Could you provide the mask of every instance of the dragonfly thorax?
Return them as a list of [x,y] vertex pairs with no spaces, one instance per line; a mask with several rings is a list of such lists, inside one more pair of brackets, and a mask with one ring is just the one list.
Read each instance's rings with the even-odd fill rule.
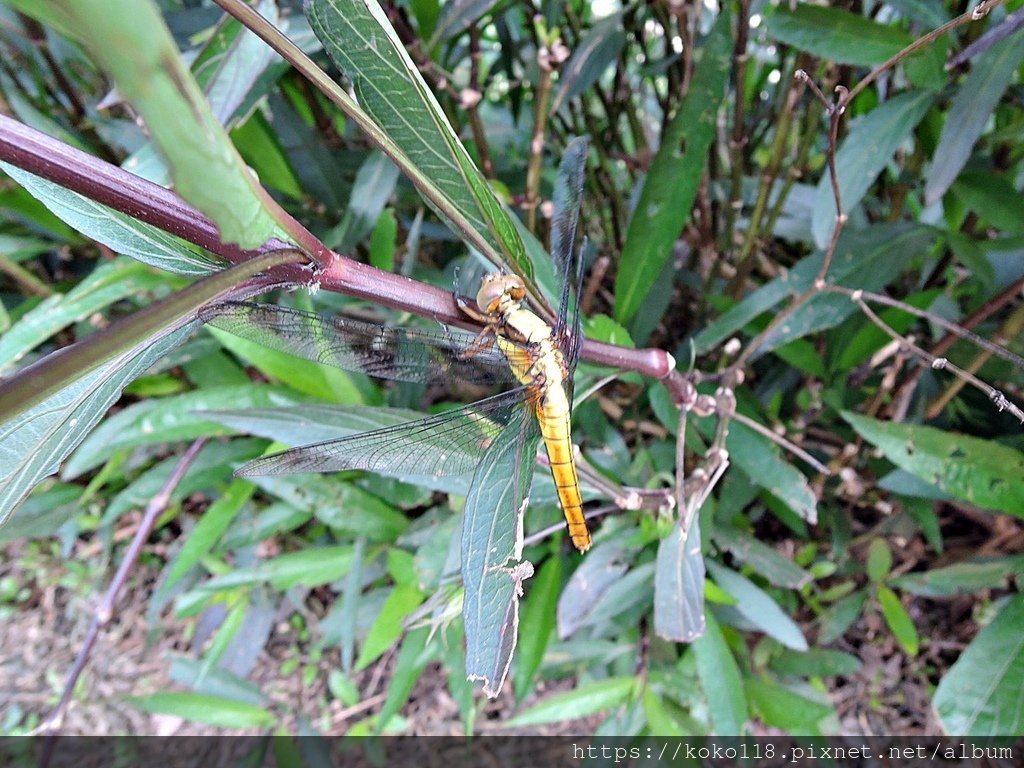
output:
[[517,309],[526,295],[525,284],[519,276],[496,273],[491,273],[483,277],[476,299],[477,303],[481,310],[489,315],[503,317]]

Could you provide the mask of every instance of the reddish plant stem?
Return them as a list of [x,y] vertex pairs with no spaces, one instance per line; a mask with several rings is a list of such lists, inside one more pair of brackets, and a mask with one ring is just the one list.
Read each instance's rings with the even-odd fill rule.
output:
[[[197,245],[233,263],[241,263],[261,253],[295,247],[281,240],[270,240],[254,251],[221,242],[217,228],[207,217],[172,192],[0,114],[0,159],[70,190]],[[276,268],[268,274],[269,283],[315,286],[434,319],[453,326],[479,329],[457,306],[450,292],[399,275],[382,271],[330,251],[289,216],[283,221],[314,262],[310,265],[289,265]],[[675,367],[670,355],[659,349],[630,349],[588,340],[583,344],[582,357],[593,362],[658,378],[667,377]]]

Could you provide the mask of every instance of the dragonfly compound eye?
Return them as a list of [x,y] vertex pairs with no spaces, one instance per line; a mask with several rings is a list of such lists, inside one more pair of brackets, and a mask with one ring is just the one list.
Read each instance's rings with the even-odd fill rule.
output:
[[514,275],[506,275],[493,273],[484,277],[476,298],[478,306],[484,311],[490,313],[497,311],[500,306],[507,301],[518,304],[525,296],[525,287],[521,279]]

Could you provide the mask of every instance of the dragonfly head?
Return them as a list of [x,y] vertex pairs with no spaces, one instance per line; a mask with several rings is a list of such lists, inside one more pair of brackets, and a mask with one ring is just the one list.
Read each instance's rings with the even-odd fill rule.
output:
[[489,314],[501,314],[517,307],[522,301],[526,294],[525,284],[519,276],[497,273],[490,273],[484,276],[476,298],[478,306],[485,312]]

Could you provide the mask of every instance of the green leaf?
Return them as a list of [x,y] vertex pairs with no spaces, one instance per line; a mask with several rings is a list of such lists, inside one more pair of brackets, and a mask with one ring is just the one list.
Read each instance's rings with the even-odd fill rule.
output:
[[397,222],[394,211],[389,208],[384,210],[378,218],[372,234],[369,246],[369,260],[372,266],[385,271],[393,271],[395,266],[395,256],[397,244]]
[[[844,213],[849,213],[860,201],[896,151],[907,139],[933,103],[936,95],[928,91],[920,90],[902,93],[888,100],[854,123],[849,133],[844,139],[836,155],[836,170]],[[826,172],[822,176],[817,188],[811,226],[815,244],[823,249],[828,243],[835,226],[836,210],[830,174]]]
[[797,652],[784,648],[771,663],[772,669],[782,674],[793,676],[814,677],[853,676],[863,665],[858,658],[848,653],[822,648],[812,648],[804,652]]
[[732,45],[729,14],[722,12],[700,50],[701,55],[685,99],[665,130],[660,146],[648,172],[640,197],[631,219],[616,276],[614,318],[626,325],[641,307],[665,263],[672,258],[673,246],[689,216],[706,164],[708,151],[714,138],[718,111],[723,100],[731,62]]
[[697,673],[708,702],[708,708],[714,732],[718,734],[741,735],[748,717],[747,704],[739,668],[713,615],[707,615],[706,633],[693,641],[692,646],[696,659]]
[[975,558],[948,566],[925,571],[906,574],[890,580],[889,584],[903,591],[923,597],[940,598],[975,593],[990,589],[1007,589],[1011,578],[1024,575],[1024,554],[1004,557]]
[[885,540],[880,538],[873,538],[869,546],[866,568],[869,579],[874,582],[882,582],[889,574],[892,564],[892,554]]
[[769,35],[786,44],[829,61],[868,67],[883,63],[915,40],[911,35],[893,26],[880,24],[856,13],[833,7],[799,4],[794,7],[778,6],[765,18]]
[[933,707],[942,725],[943,732],[954,735],[986,736],[1020,734],[1024,729],[1024,705],[1021,698],[1021,682],[1024,678],[1024,634],[1020,631],[1024,623],[1024,594],[1016,594],[1009,599],[991,624],[983,628],[941,680],[934,696]]
[[538,725],[582,718],[626,703],[632,697],[637,680],[631,677],[613,677],[599,681],[581,685],[570,691],[553,695],[506,721],[507,728]]
[[[198,85],[202,88],[215,118],[226,127],[254,107],[253,101],[262,94],[251,94],[268,67],[277,58],[273,50],[260,38],[232,16],[226,14],[211,33],[199,54],[191,63],[191,69]],[[281,27],[281,20],[276,3],[271,0],[260,0],[256,5],[256,11],[272,25]]]
[[187,275],[202,275],[213,271],[222,263],[202,248],[63,187],[9,164],[0,162],[0,167],[57,217],[80,233],[108,247],[115,252],[166,271]]
[[175,682],[193,689],[194,692],[226,698],[233,701],[258,706],[266,704],[268,699],[263,693],[258,684],[242,678],[224,668],[208,665],[204,660],[194,659],[178,655],[171,663],[170,678]]
[[1009,179],[1004,175],[988,171],[964,171],[953,185],[952,190],[968,209],[973,211],[984,221],[992,224],[1007,235],[1018,235],[1024,232],[1024,201]]
[[[190,494],[201,491],[210,491],[230,481],[230,464],[247,460],[258,454],[258,442],[249,440],[236,440],[229,442],[210,442],[205,445],[179,484],[173,490],[170,498],[171,504],[178,504]],[[110,500],[101,519],[101,525],[109,525],[133,509],[141,509],[159,492],[177,466],[179,459],[172,455],[150,467],[134,478]]]
[[822,727],[824,720],[835,716],[835,710],[827,702],[817,701],[808,697],[815,694],[809,690],[807,697],[792,689],[762,678],[748,677],[745,681],[746,691],[752,707],[766,724],[790,733],[805,735],[824,735]]
[[281,145],[282,138],[269,123],[262,112],[256,111],[242,124],[231,131],[231,137],[243,158],[258,175],[262,184],[269,188],[277,190],[295,199],[302,199],[306,193],[291,166],[289,159]]
[[447,40],[462,32],[481,17],[489,12],[498,0],[451,0],[443,5],[436,26],[426,49],[432,49],[439,43]]
[[[938,233],[928,226],[902,223],[885,223],[858,230],[847,228],[842,233],[828,275],[829,281],[867,291],[881,290],[904,269],[906,264],[934,243]],[[694,341],[697,353],[708,352],[759,316],[810,287],[820,270],[823,254],[816,253],[801,260],[796,266],[749,295],[698,334]],[[833,294],[819,294],[804,304],[762,343],[762,353],[814,332],[834,327],[859,310],[847,297]]]
[[180,550],[165,572],[160,591],[168,591],[190,570],[195,566],[210,552],[251,497],[254,489],[250,483],[238,480],[231,483],[221,496],[210,505],[185,539]]
[[[265,338],[259,341],[245,337],[231,328],[222,330],[214,325],[208,325],[207,330],[228,350],[272,379],[286,383],[289,387],[327,402],[340,402],[354,404],[363,402],[363,398],[351,375],[336,367],[307,359],[280,346],[271,346],[271,339]],[[259,329],[254,326],[251,330],[257,334]]]
[[817,499],[805,476],[781,456],[779,448],[772,441],[743,424],[734,422],[731,426],[726,442],[731,461],[738,467],[755,483],[764,488],[787,505],[802,519],[814,523],[817,518]]
[[354,561],[352,546],[326,546],[293,552],[260,561],[258,565],[237,568],[226,574],[209,580],[196,589],[205,592],[229,590],[269,583],[276,589],[283,590],[299,585],[313,587],[331,583],[343,577],[350,569]]
[[477,704],[477,699],[473,684],[465,678],[465,651],[463,627],[456,622],[447,628],[446,641],[443,651],[443,662],[448,691],[458,706],[462,722],[464,736],[471,736],[475,731],[476,718],[481,712]]
[[496,261],[499,254],[524,277],[530,278],[532,271],[515,225],[469,157],[400,40],[375,0],[312,0],[306,4],[306,12],[312,28],[330,56],[354,83],[362,107],[427,179],[431,181],[467,226],[463,227],[454,222],[452,212],[441,208],[440,200],[427,200],[459,236],[466,237],[484,253]]
[[812,574],[797,565],[793,560],[778,553],[774,549],[743,530],[727,525],[717,525],[712,535],[716,544],[747,565],[773,585],[797,590],[812,580]]
[[901,17],[926,28],[938,27],[950,20],[945,8],[941,3],[930,0],[888,0],[887,5],[899,13]]
[[374,152],[369,154],[358,170],[343,220],[337,229],[325,238],[325,244],[341,251],[350,251],[370,234],[388,201],[392,195],[399,176],[399,169],[383,152]]
[[843,635],[860,614],[867,597],[866,591],[858,591],[837,601],[824,612],[821,617],[821,627],[818,638],[819,643],[826,644],[833,642]]
[[236,407],[278,405],[289,401],[298,403],[290,392],[281,388],[248,384],[210,387],[160,399],[151,399],[137,402],[113,415],[84,440],[67,462],[62,475],[66,478],[75,478],[98,466],[119,451],[144,446],[225,434],[226,430],[213,421],[207,420],[203,411],[228,405]]
[[551,113],[557,112],[596,82],[607,69],[615,63],[626,42],[626,36],[622,26],[622,15],[621,11],[599,20],[589,27],[574,49],[572,55],[559,71],[558,89],[552,101]]
[[282,502],[277,502],[255,512],[252,518],[247,520],[247,525],[231,527],[225,534],[220,549],[228,551],[261,542],[273,537],[297,529],[314,517],[311,511],[299,510]]
[[899,598],[892,590],[883,585],[878,585],[878,597],[881,609],[886,622],[904,651],[911,656],[916,656],[919,649],[919,638],[914,624]]
[[574,572],[559,598],[557,614],[558,637],[565,638],[571,636],[586,620],[599,598],[603,594],[626,573],[628,560],[620,543],[616,542],[600,542],[591,549]]
[[427,626],[408,632],[402,642],[391,676],[386,698],[378,715],[377,732],[384,728],[392,717],[404,706],[408,703],[410,693],[436,652],[428,642],[432,631]]
[[491,698],[497,697],[507,675],[517,641],[519,625],[519,599],[523,593],[523,582],[534,574],[532,563],[521,560],[523,543],[523,517],[532,479],[540,433],[537,420],[523,411],[523,424],[513,423],[502,431],[487,449],[475,471],[465,508],[461,549],[464,596],[463,614],[466,642],[466,671],[468,679],[482,681],[484,693]]
[[[671,736],[689,736],[691,732],[687,727],[683,717],[679,717],[679,710],[671,696],[672,692],[668,691],[661,695],[650,686],[645,686],[642,699],[643,711],[648,732],[662,737]],[[623,731],[620,727],[605,732],[623,736]],[[616,712],[601,726],[603,727],[616,719]],[[624,716],[629,717],[628,709]]]
[[7,368],[60,331],[125,298],[151,291],[161,286],[165,282],[144,266],[125,259],[117,259],[110,262],[102,263],[65,295],[55,294],[48,297],[22,316],[0,339],[0,370]]
[[[423,418],[420,412],[397,408],[350,406],[325,406],[308,404],[285,408],[206,412],[203,416],[238,430],[270,438],[290,446],[307,444],[340,438],[348,435],[389,427]],[[408,483],[443,492],[465,495],[469,488],[469,476],[456,474],[432,475],[418,475],[397,468],[391,473],[382,473]],[[422,442],[423,450],[452,450],[452,445],[436,436],[432,442]],[[478,455],[466,458],[476,460]]]
[[[60,463],[102,417],[118,398],[124,385],[142,373],[187,337],[191,329],[186,326],[130,348],[99,366],[65,378],[63,386],[40,403],[16,410],[13,406],[9,411],[6,404],[15,400],[3,398],[4,385],[0,383],[0,411],[4,438],[0,446],[0,524],[6,522],[22,498],[42,479],[56,472]],[[12,386],[19,380],[10,379]]]
[[691,642],[705,631],[704,591],[705,571],[703,554],[700,545],[701,540],[699,516],[695,514],[684,542],[682,535],[681,519],[677,519],[671,531],[659,544],[656,563],[654,594],[654,620],[655,634],[667,640],[681,642]]
[[225,728],[267,728],[275,722],[273,714],[261,707],[217,696],[186,692],[162,692],[147,696],[130,698],[129,701],[142,710],[155,714],[170,715],[194,722]]
[[972,149],[984,130],[995,108],[1006,89],[1013,80],[1024,54],[1024,39],[1017,35],[1011,35],[1004,40],[995,44],[972,61],[971,70],[956,93],[944,124],[925,183],[925,204],[930,205],[938,201],[955,180],[969,159]]
[[0,544],[21,538],[30,539],[50,536],[66,522],[80,513],[81,509],[77,503],[82,494],[82,490],[79,486],[70,484],[57,484],[29,496],[21,505],[16,516],[0,529]]
[[556,610],[561,585],[562,559],[556,556],[547,559],[530,582],[521,612],[521,624],[529,629],[520,637],[517,660],[513,676],[514,689],[517,701],[521,701],[529,692],[535,676],[542,663],[555,626]]
[[378,613],[364,641],[354,668],[355,673],[361,671],[375,661],[396,643],[403,633],[403,621],[424,601],[424,595],[416,587],[408,585],[398,585],[391,592]]
[[68,0],[60,9],[63,23],[73,31],[73,37],[85,45],[92,58],[112,76],[121,95],[140,112],[154,141],[169,162],[176,192],[205,213],[217,224],[225,242],[237,243],[249,249],[283,233],[266,204],[262,192],[211,111],[203,95],[182,59],[155,3],[132,0]]
[[[848,371],[865,361],[873,354],[891,342],[892,338],[874,323],[864,319],[857,333],[843,335],[842,344],[833,350],[833,360],[830,367],[833,372]],[[893,308],[878,312],[876,307],[877,314],[888,327],[899,334],[903,334],[918,321],[917,317],[901,309]],[[931,305],[941,293],[938,288],[910,295],[902,299],[905,303],[923,310]]]
[[981,507],[1024,517],[1024,455],[1012,448],[987,440],[947,432],[927,426],[909,425],[880,421],[845,411],[841,414],[862,437],[880,449],[889,460],[906,471],[937,486],[942,491]]
[[[153,344],[167,334],[179,332],[203,305],[224,295],[249,277],[271,267],[296,261],[300,254],[291,250],[268,253],[206,278],[168,298],[151,305],[105,330],[93,334],[83,341],[48,357],[16,375],[0,382],[0,424],[6,423],[42,403],[82,377],[106,366],[109,372],[127,363],[138,350],[148,354],[147,346]],[[75,444],[71,443],[64,448],[69,451]],[[53,410],[46,410],[51,417]]]
[[774,638],[787,647],[799,651],[804,651],[809,647],[800,629],[793,621],[767,593],[738,573],[709,560],[707,566],[716,583],[736,599],[737,603],[733,606],[717,608],[721,617],[735,614],[756,628]]
[[652,584],[655,574],[655,564],[647,561],[629,569],[624,576],[613,583],[599,595],[585,617],[581,627],[599,627],[605,625],[619,615],[633,611],[644,611],[649,607],[653,594]]
[[775,356],[796,370],[801,371],[819,379],[825,378],[826,373],[819,350],[810,342],[805,339],[796,339],[774,349]]

